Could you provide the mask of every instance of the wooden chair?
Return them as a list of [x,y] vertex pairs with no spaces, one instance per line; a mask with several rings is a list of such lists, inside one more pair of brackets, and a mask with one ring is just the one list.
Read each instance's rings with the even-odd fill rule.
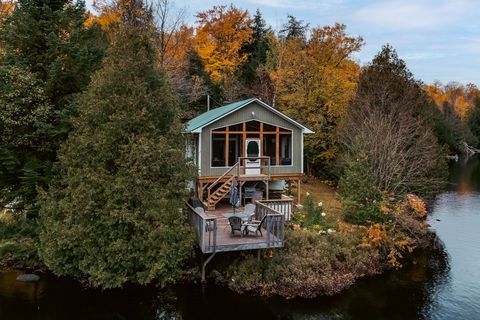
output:
[[240,217],[236,216],[233,216],[228,218],[228,221],[231,228],[231,233],[234,234],[234,231],[240,231],[242,236],[242,220]]
[[261,221],[256,220],[252,220],[251,222],[243,224],[241,227],[242,231],[241,229],[242,234],[248,235],[249,233],[250,232],[255,233],[256,236],[258,236],[258,232],[259,232],[261,237],[263,237],[263,235],[261,229],[266,220],[267,215],[265,215],[262,219]]
[[246,217],[244,220],[246,222],[250,222],[252,221],[255,214],[256,205],[252,203],[250,203],[246,205],[245,206],[243,213]]

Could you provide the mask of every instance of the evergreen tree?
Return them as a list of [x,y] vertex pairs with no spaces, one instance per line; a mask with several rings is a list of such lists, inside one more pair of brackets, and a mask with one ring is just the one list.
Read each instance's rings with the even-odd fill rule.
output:
[[260,10],[257,10],[249,27],[252,29],[252,38],[251,42],[245,44],[241,51],[248,54],[248,58],[243,64],[241,70],[241,76],[246,84],[250,84],[257,81],[258,76],[257,71],[258,67],[265,64],[267,59],[267,53],[269,48],[267,36],[271,30],[266,25],[266,23],[261,14]]
[[56,152],[70,129],[69,120],[73,110],[75,96],[85,88],[89,81],[91,72],[96,69],[103,55],[103,46],[99,40],[101,32],[97,26],[85,28],[85,11],[83,2],[74,3],[70,0],[51,1],[39,0],[19,0],[12,14],[5,18],[0,27],[0,46],[3,52],[0,58],[0,76],[3,80],[0,87],[0,170],[2,177],[0,184],[0,204],[14,203],[19,207],[25,207],[35,211],[36,185],[44,186],[48,183],[52,164],[56,159]]
[[[193,178],[193,167],[186,162],[178,102],[168,85],[163,74],[155,66],[156,54],[151,39],[149,18],[133,9],[129,10],[112,36],[111,43],[101,69],[95,74],[91,83],[79,101],[78,116],[73,123],[75,127],[59,153],[58,175],[47,192],[42,193],[40,214],[42,230],[40,236],[40,253],[46,264],[55,274],[86,278],[91,285],[107,288],[119,287],[128,282],[146,284],[156,280],[163,284],[174,281],[180,275],[182,263],[190,254],[193,246],[190,228],[184,224],[182,210],[186,187],[186,181]],[[132,1],[132,7],[141,5],[140,1]]]
[[280,35],[288,40],[294,39],[301,40],[305,41],[308,29],[309,29],[309,24],[304,22],[303,20],[298,20],[294,16],[290,15],[287,15],[287,22],[283,25],[283,29],[281,30],[280,31]]

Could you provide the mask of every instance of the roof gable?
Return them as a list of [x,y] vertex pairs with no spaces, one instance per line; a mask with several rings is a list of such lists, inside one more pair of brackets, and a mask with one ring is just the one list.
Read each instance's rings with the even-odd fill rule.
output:
[[256,102],[270,111],[276,114],[298,127],[301,128],[304,133],[313,133],[313,131],[307,128],[274,108],[263,102],[257,98],[251,98],[244,100],[238,101],[206,112],[192,119],[187,123],[186,132],[191,133],[197,133],[201,132],[202,128],[234,112],[239,110],[244,107],[251,104],[251,103]]

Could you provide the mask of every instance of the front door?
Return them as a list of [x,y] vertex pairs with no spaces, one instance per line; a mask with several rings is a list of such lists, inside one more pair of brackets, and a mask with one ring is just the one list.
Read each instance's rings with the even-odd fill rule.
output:
[[245,175],[259,175],[261,172],[261,163],[260,156],[261,144],[261,140],[253,138],[254,139],[246,139],[245,144],[245,153],[247,157],[245,164]]

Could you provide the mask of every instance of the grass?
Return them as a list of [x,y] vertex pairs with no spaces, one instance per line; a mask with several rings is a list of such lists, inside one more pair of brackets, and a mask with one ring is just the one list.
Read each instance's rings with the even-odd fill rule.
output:
[[[342,220],[341,203],[340,198],[335,189],[326,183],[314,177],[310,176],[306,178],[306,181],[301,184],[301,205],[305,204],[305,200],[307,199],[307,193],[309,194],[315,204],[322,202],[324,210],[328,217],[332,221],[337,221],[337,222]],[[295,196],[297,191],[297,190],[294,187],[293,192]]]

